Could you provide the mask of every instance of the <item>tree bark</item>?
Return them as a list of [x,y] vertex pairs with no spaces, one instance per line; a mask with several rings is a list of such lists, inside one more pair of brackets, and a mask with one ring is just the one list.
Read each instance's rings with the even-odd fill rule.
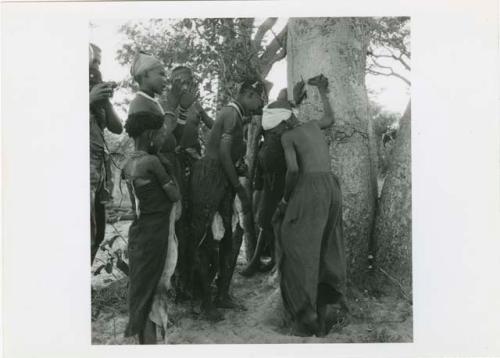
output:
[[411,294],[412,282],[411,278],[412,262],[411,230],[412,224],[411,203],[411,104],[409,103],[400,123],[399,129],[392,152],[392,156],[381,196],[375,229],[375,237],[377,244],[377,253],[376,258],[377,266],[385,271],[400,282],[407,294]]
[[[365,278],[367,270],[367,261],[370,233],[373,221],[375,200],[371,169],[370,148],[368,134],[368,101],[365,83],[366,52],[368,43],[363,20],[348,18],[294,18],[289,21],[287,54],[288,58],[288,92],[291,97],[293,85],[302,79],[306,80],[321,73],[329,79],[329,98],[335,113],[335,123],[332,129],[325,131],[330,150],[332,170],[340,178],[342,193],[344,234],[347,248],[348,276],[352,282],[360,282]],[[322,106],[318,90],[307,85],[308,98],[300,105],[300,120],[319,119],[322,115]]]

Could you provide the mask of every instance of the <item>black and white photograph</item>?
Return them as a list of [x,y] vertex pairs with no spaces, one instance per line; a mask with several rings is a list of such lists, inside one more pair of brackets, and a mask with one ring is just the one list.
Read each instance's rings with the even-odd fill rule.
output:
[[1,54],[1,142],[0,355],[7,358],[266,357],[350,357],[354,358],[493,357],[500,355],[500,43],[500,7],[497,0],[420,2],[409,0],[198,0],[114,1],[8,0],[0,2]]
[[411,199],[411,135],[410,83],[411,61],[411,17],[348,17],[268,18],[183,18],[89,21],[90,180],[92,344],[318,343],[413,342]]

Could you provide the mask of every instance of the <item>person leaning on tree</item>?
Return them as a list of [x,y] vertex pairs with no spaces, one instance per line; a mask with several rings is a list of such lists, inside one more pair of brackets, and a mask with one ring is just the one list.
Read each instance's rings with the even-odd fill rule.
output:
[[329,149],[321,129],[331,127],[334,121],[334,115],[327,96],[328,80],[322,74],[309,80],[308,84],[318,88],[323,105],[324,114],[321,119],[300,123],[291,110],[290,104],[284,101],[273,103],[264,109],[263,124],[271,130],[280,133],[287,167],[284,193],[272,220],[277,227],[280,256],[279,260],[280,288],[285,308],[292,315],[294,334],[303,336],[312,335],[322,336],[327,334],[334,321],[327,316],[327,306],[335,303],[346,309],[345,301],[346,269],[345,246],[342,228],[342,202],[339,180],[331,171]]
[[[286,170],[286,165],[284,153],[281,141],[281,135],[267,127],[268,123],[264,121],[264,125],[256,136],[263,136],[263,140],[260,144],[257,154],[256,167],[255,173],[251,179],[254,180],[254,208],[256,208],[256,222],[260,229],[256,247],[252,258],[241,274],[247,277],[254,275],[257,271],[265,272],[275,268],[276,259],[275,244],[276,240],[272,223],[272,217],[284,193]],[[295,107],[301,103],[305,95],[303,81],[296,84],[293,90],[294,102],[289,102],[291,107]],[[276,102],[288,102],[287,88],[280,91]],[[261,258],[267,253],[271,259],[268,263],[262,265]],[[292,108],[297,115],[298,109]]]

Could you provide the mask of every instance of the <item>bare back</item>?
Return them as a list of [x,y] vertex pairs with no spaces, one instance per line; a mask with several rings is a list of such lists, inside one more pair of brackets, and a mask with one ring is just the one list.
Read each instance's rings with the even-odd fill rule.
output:
[[299,170],[301,172],[330,172],[330,159],[328,146],[325,140],[324,135],[317,122],[318,121],[309,121],[283,134],[293,145],[296,154]]
[[219,114],[213,125],[208,137],[206,145],[206,156],[213,159],[219,159],[219,154],[221,138],[225,134],[229,135],[233,138],[231,150],[231,156],[234,163],[243,156],[245,152],[245,148],[243,136],[243,126],[238,114],[234,108],[228,107],[224,107]]

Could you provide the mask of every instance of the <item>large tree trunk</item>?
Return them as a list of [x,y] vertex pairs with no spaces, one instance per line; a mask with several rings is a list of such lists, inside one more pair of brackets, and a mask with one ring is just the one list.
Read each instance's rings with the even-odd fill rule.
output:
[[[327,18],[297,18],[289,20],[289,27],[287,52],[288,64],[288,92],[291,97],[293,85],[302,79],[306,80],[313,76],[323,73],[329,80],[329,98],[335,113],[336,122],[331,130],[326,131],[332,160],[332,170],[340,178],[343,200],[343,220],[348,259],[348,274],[351,281],[360,282],[365,276],[366,271],[370,232],[373,221],[375,197],[372,186],[370,152],[368,134],[368,102],[365,84],[365,69],[367,42],[362,19],[342,18],[337,19]],[[307,85],[308,97],[300,106],[300,120],[319,119],[322,115],[322,106],[319,94],[315,88]]]
[[[377,252],[376,259],[379,270],[392,281],[397,280],[409,296],[411,292],[412,245],[411,240],[411,156],[411,109],[409,103],[406,110],[400,121],[400,126],[392,152],[392,156],[386,179],[383,187],[376,220],[375,237],[377,244]],[[394,287],[400,286],[396,284]]]

